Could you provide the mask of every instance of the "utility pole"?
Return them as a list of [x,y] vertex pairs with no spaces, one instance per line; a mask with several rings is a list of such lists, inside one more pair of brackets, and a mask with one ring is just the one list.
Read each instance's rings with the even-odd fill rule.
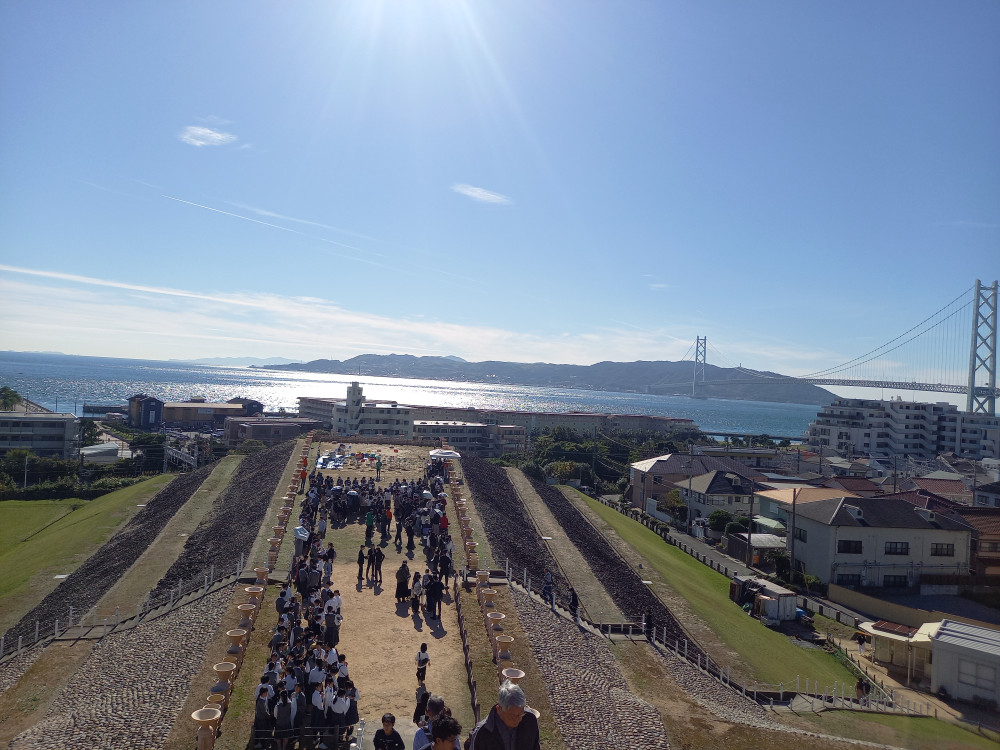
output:
[[793,487],[792,508],[792,532],[791,549],[790,570],[790,581],[794,584],[795,558],[796,522],[796,502],[798,489]]
[[25,455],[24,478],[23,483],[23,487],[25,490],[27,486],[28,466],[29,457]]

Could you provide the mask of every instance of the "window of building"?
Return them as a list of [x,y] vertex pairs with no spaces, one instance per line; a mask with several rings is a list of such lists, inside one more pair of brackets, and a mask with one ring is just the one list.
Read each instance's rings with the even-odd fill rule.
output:
[[845,554],[862,554],[862,541],[858,540],[838,540],[837,552]]
[[883,578],[883,587],[890,588],[897,588],[895,587],[903,588],[908,586],[908,577],[905,575],[885,575]]
[[992,666],[967,660],[959,659],[958,666],[958,678],[959,682],[985,691],[992,694],[996,687],[996,670]]
[[931,546],[931,556],[941,556],[954,557],[954,544],[950,543],[933,543]]
[[861,578],[860,574],[837,574],[836,581],[837,585],[848,587],[859,587],[861,584]]
[[796,528],[794,535],[795,539],[804,543],[807,542],[807,530],[802,528]]
[[909,555],[909,542],[885,542],[885,555]]

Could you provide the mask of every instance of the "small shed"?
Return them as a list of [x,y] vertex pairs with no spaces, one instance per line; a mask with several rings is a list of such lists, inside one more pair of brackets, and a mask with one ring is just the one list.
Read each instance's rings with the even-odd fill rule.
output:
[[864,622],[859,625],[860,630],[872,636],[872,657],[873,661],[886,667],[893,675],[906,685],[919,684],[929,677],[931,669],[931,637],[938,627],[940,623],[927,623],[918,628],[888,621],[881,620],[874,622]]
[[107,442],[90,446],[86,446],[80,449],[80,455],[84,463],[107,464],[113,464],[119,459],[120,446],[114,442]]
[[970,701],[978,704],[996,707],[1000,699],[1000,630],[944,619],[931,639],[934,658],[931,686],[933,693],[943,689],[954,698]]
[[[784,550],[786,546],[786,539],[773,534],[753,533],[751,539],[754,550],[754,565],[760,565],[763,553],[769,550]],[[743,562],[747,560],[747,533],[732,533],[727,536],[727,554]]]

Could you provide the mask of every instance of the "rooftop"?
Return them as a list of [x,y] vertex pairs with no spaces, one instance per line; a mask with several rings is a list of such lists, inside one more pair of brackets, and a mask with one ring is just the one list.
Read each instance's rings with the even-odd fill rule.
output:
[[[922,529],[937,529],[959,531],[972,531],[971,527],[962,519],[952,515],[929,513],[901,499],[845,497],[820,500],[797,507],[797,515],[829,526]],[[857,516],[850,511],[849,507],[856,508],[862,512]]]
[[944,619],[941,624],[936,634],[933,638],[935,642],[949,644],[967,650],[1000,656],[1000,630],[973,625],[966,623]]

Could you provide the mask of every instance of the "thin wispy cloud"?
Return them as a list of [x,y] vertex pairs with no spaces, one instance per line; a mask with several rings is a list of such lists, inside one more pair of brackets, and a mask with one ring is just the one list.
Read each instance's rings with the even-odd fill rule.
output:
[[[162,197],[184,204],[203,209],[227,216],[258,224],[312,239],[324,243],[364,253],[367,251],[358,247],[326,238],[314,236],[291,228],[215,208],[169,195],[163,193]],[[386,266],[369,260],[365,257],[340,254],[334,254],[340,257],[349,258],[356,261],[382,267]]]
[[287,221],[295,223],[323,228],[364,239],[374,239],[369,236],[336,226],[311,220],[303,219],[236,202],[232,201],[226,203],[236,208],[253,213],[259,216]]
[[670,285],[663,283],[649,283],[648,288],[652,291],[661,291],[670,288]]
[[188,126],[178,134],[178,138],[183,142],[190,145],[198,147],[207,146],[222,146],[233,142],[237,140],[237,136],[231,133],[225,132],[202,126]]
[[457,183],[450,188],[455,192],[470,198],[478,202],[501,205],[506,205],[512,202],[510,198],[501,194],[463,183]]

